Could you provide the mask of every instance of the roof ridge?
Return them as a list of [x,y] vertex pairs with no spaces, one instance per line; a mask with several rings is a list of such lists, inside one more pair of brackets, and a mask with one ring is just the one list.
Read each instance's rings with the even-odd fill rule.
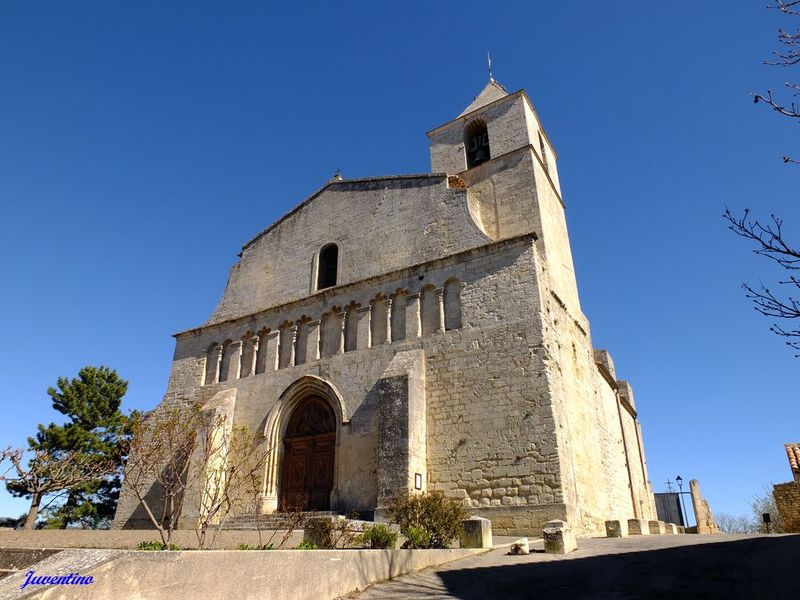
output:
[[416,174],[402,174],[356,178],[344,178],[334,176],[323,184],[321,187],[306,197],[293,208],[281,216],[254,236],[242,246],[239,256],[251,245],[291,215],[320,195],[329,187],[342,184],[379,181],[383,180],[402,179],[445,178],[447,173],[418,173]]
[[473,101],[457,116],[460,117],[465,115],[493,102],[509,95],[504,86],[491,77],[478,95],[474,97]]

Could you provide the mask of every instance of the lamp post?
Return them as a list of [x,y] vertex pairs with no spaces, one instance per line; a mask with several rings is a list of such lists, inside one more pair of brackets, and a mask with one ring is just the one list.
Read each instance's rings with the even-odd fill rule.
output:
[[679,475],[676,477],[676,482],[678,485],[680,491],[679,492],[680,497],[684,515],[684,522],[685,526],[688,526],[688,514],[686,513],[685,502],[682,487],[683,478]]

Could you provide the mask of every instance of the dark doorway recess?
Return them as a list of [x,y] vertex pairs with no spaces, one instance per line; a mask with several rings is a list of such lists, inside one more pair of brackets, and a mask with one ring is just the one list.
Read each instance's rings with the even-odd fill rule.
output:
[[284,437],[284,453],[282,471],[280,501],[280,510],[285,511],[290,510],[323,511],[330,510],[330,496],[333,488],[336,433],[336,418],[332,409],[324,399],[314,396],[302,401],[292,413]]

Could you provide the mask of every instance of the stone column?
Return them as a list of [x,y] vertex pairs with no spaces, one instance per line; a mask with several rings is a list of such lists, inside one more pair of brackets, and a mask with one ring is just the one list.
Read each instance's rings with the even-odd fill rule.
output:
[[256,374],[260,337],[257,335],[251,338],[252,349],[252,353],[250,371],[250,375],[254,375]]
[[305,363],[318,360],[320,356],[320,320],[306,322],[306,329],[307,335]]
[[692,479],[690,482],[690,490],[697,528],[697,534],[713,534],[719,532],[718,528],[708,503],[702,495],[700,491],[698,480]]
[[445,330],[445,290],[442,288],[440,288],[435,290],[438,302],[438,325],[437,332],[442,334]]
[[224,346],[219,344],[216,349],[215,365],[214,372],[213,383],[219,383],[220,379],[222,360],[223,360]]
[[274,330],[266,334],[266,345],[265,372],[278,370],[278,350],[280,335],[280,330]]
[[420,293],[407,294],[405,298],[406,302],[406,339],[414,339],[421,336],[421,316]]
[[384,344],[392,344],[392,298],[387,297],[385,301],[386,311],[386,326],[385,337]]
[[296,350],[298,334],[298,327],[296,324],[289,327],[290,346],[290,350],[288,362],[288,366],[295,366],[296,360]]
[[340,353],[345,353],[345,340],[347,320],[348,316],[347,312],[343,311],[339,313],[338,312],[337,316],[339,320],[339,340],[337,352]]

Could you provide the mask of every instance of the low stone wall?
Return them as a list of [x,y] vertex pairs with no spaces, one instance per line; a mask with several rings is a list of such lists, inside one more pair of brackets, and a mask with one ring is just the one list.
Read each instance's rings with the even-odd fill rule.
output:
[[59,549],[7,548],[0,547],[0,571],[12,571],[21,569],[29,565],[40,561],[60,551]]
[[[135,549],[141,541],[161,541],[158,532],[152,530],[38,530],[30,531],[10,530],[0,531],[0,549],[23,548],[66,548]],[[236,549],[240,544],[259,545],[258,531],[248,530],[223,530],[217,538],[214,549]],[[178,530],[173,533],[173,542],[181,548],[194,549],[198,547],[195,530]],[[303,530],[294,530],[284,548],[296,548],[303,539]],[[261,543],[267,544],[273,531],[261,531]],[[283,536],[283,532],[278,532],[271,541],[277,546]]]
[[66,550],[32,566],[37,575],[57,576],[78,572],[82,576],[92,576],[93,582],[88,585],[31,586],[20,589],[25,580],[24,572],[0,580],[0,597],[11,600],[34,597],[106,600],[118,600],[124,598],[146,598],[150,600],[196,600],[200,598],[228,599],[255,598],[290,600],[321,600],[332,599],[400,575],[484,552],[472,549],[446,550],[330,550],[159,552],[100,550]]
[[549,505],[541,505],[486,507],[467,509],[467,513],[491,520],[493,534],[504,536],[525,536],[540,537],[542,529],[550,520],[567,520],[567,512],[565,504],[553,504]]
[[780,515],[785,533],[800,533],[800,483],[793,482],[778,484],[773,486],[773,491],[778,511]]

